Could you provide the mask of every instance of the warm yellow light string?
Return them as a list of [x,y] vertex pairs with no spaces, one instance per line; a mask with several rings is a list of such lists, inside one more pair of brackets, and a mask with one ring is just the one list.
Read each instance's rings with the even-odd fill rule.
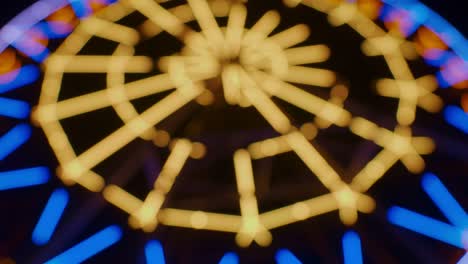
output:
[[[334,72],[299,65],[326,61],[331,51],[323,45],[295,47],[308,38],[309,30],[305,25],[297,25],[269,37],[281,19],[276,11],[267,12],[250,30],[242,31],[246,9],[241,5],[230,6],[199,0],[191,0],[189,4],[167,10],[157,3],[149,0],[127,0],[120,4],[113,5],[77,28],[51,58],[46,63],[46,75],[39,105],[33,117],[43,128],[62,166],[60,175],[66,183],[78,183],[93,191],[101,191],[104,186],[103,178],[90,169],[137,137],[142,136],[157,123],[202,93],[205,89],[200,81],[222,73],[226,100],[230,103],[245,106],[253,104],[283,136],[252,144],[244,154],[259,159],[290,151],[295,151],[332,193],[261,214],[257,210],[238,216],[169,208],[148,207],[152,217],[145,217],[141,210],[147,203],[135,198],[119,187],[110,185],[104,189],[104,197],[134,217],[133,223],[151,232],[158,220],[166,225],[232,232],[237,232],[246,226],[247,219],[255,219],[256,236],[249,235],[239,239],[244,246],[255,240],[260,244],[268,244],[268,230],[338,209],[343,222],[350,224],[356,221],[357,211],[370,212],[373,207],[373,200],[359,193],[366,191],[377,181],[399,160],[411,171],[419,171],[425,164],[420,155],[431,153],[434,143],[428,138],[412,136],[408,127],[414,120],[412,112],[419,106],[429,111],[437,111],[442,101],[432,93],[430,77],[423,77],[415,80],[406,61],[412,55],[408,43],[392,33],[387,33],[360,12],[354,3],[337,4],[322,0],[287,1],[289,6],[303,4],[328,14],[335,25],[348,24],[366,39],[362,49],[369,55],[383,55],[395,79],[380,80],[378,94],[399,99],[398,120],[403,126],[395,131],[384,129],[364,118],[354,117],[338,103],[322,99],[289,83],[329,87],[333,86],[335,79]],[[116,76],[125,72],[147,72],[152,66],[148,58],[123,55],[105,57],[76,55],[93,35],[131,46],[139,41],[134,29],[122,26],[114,22],[136,10],[149,17],[142,27],[149,38],[164,30],[183,41],[188,48],[182,52],[183,60],[167,68],[167,73],[130,83],[111,81],[107,90],[119,89],[120,96],[111,96],[104,90],[58,102],[63,72],[101,72]],[[342,182],[340,177],[309,141],[314,135],[307,138],[299,132],[289,132],[293,129],[272,102],[272,95],[314,115],[327,123],[350,128],[351,132],[382,147],[382,151],[369,162],[356,176],[350,186]],[[83,153],[76,155],[61,125],[60,120],[111,106],[126,105],[128,101],[176,88],[174,92],[140,115],[127,108],[125,115],[132,112],[124,126]],[[267,74],[251,69],[245,70],[234,65],[222,69],[211,61],[236,55],[241,45],[251,48],[245,55],[250,55],[260,47],[269,47],[262,55],[263,59],[284,58],[280,63],[269,63],[264,60],[252,61],[251,65],[271,71]],[[194,19],[199,22],[203,30],[202,35],[191,30],[184,24]],[[228,28],[222,30],[215,20],[215,16],[229,16]],[[192,53],[198,56],[209,56],[198,61],[200,67],[192,67],[187,57]],[[146,200],[162,201],[153,191]],[[310,163],[309,154],[321,161],[319,165]],[[181,80],[170,76],[178,70],[184,76]],[[126,66],[111,68],[116,61]],[[250,205],[253,201],[251,191],[247,200]],[[105,26],[109,31],[102,31]]]

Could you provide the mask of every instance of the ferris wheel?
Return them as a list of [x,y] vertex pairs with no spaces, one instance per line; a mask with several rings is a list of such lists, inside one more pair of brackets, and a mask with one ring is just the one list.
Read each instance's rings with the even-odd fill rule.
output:
[[0,130],[0,194],[7,203],[2,210],[12,217],[7,224],[22,223],[4,233],[5,242],[28,229],[27,242],[7,242],[5,261],[23,263],[141,262],[150,263],[380,263],[468,263],[468,216],[466,212],[466,172],[468,141],[468,45],[466,39],[442,18],[418,1],[366,0],[351,1],[329,0],[242,1],[226,0],[124,0],[54,1],[42,0],[23,12],[0,30]]

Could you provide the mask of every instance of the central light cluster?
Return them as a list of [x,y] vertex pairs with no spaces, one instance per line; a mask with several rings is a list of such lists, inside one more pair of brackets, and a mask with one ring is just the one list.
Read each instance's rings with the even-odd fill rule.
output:
[[[204,85],[198,81],[213,78],[217,78],[221,80],[225,101],[230,104],[245,107],[254,105],[257,109],[278,132],[284,133],[291,130],[291,125],[288,119],[274,103],[270,100],[271,94],[280,85],[279,81],[289,81],[303,84],[326,87],[333,85],[336,75],[331,71],[300,66],[296,66],[326,61],[330,52],[325,45],[316,45],[291,48],[306,40],[309,36],[309,30],[307,26],[302,24],[290,28],[271,37],[268,37],[280,23],[280,15],[275,11],[269,11],[250,29],[244,29],[247,13],[246,6],[240,4],[231,6],[227,28],[220,28],[213,16],[207,16],[211,11],[208,5],[196,1],[192,3],[194,14],[203,29],[201,33],[192,31],[186,32],[183,40],[185,47],[180,54],[161,58],[159,65],[161,71],[168,72],[173,84],[185,91],[189,90],[196,91],[196,87],[203,89],[202,104],[210,104],[214,96],[208,89],[217,89],[211,85]],[[265,82],[271,85],[272,81],[277,82],[271,87],[264,87]]]

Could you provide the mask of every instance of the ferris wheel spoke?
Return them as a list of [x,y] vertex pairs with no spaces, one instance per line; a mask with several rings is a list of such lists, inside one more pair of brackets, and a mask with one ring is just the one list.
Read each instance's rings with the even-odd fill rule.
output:
[[241,47],[241,43],[243,38],[245,24],[247,16],[247,8],[243,5],[234,5],[231,9],[229,15],[228,24],[226,30],[226,42],[229,46],[228,47],[228,54],[230,55],[239,53]]
[[334,198],[333,194],[326,194],[321,196],[315,197],[305,201],[300,202],[280,208],[261,214],[260,217],[261,221],[265,226],[269,230],[303,220],[334,211],[339,209],[338,205],[335,198]]
[[154,184],[154,188],[148,195],[139,209],[130,216],[130,222],[134,227],[141,228],[145,231],[149,232],[154,231],[158,223],[157,216],[168,194],[172,188],[176,179],[190,156],[193,146],[189,141],[185,139],[177,140],[174,147]]
[[258,71],[254,74],[263,85],[261,87],[270,94],[286,102],[317,116],[322,119],[330,122],[339,126],[347,126],[351,118],[351,114],[346,110],[339,106],[318,97],[282,80],[269,76],[264,73]]
[[177,38],[181,39],[186,32],[190,30],[180,19],[169,11],[164,8],[155,1],[149,0],[127,0],[133,7],[144,15],[148,18],[154,23],[159,26],[167,32]]
[[156,124],[175,112],[194,99],[203,91],[199,90],[194,91],[190,95],[186,91],[182,92],[177,90],[166,97],[132,120],[80,155],[75,159],[63,165],[63,170],[64,178],[75,180],[79,178],[85,173],[95,166],[103,161],[138,137],[145,133]]
[[361,192],[365,192],[376,183],[379,179],[383,177],[388,170],[392,168],[399,159],[399,157],[390,151],[384,148],[380,153],[367,163],[365,167],[353,178],[351,185],[353,189]]
[[108,88],[92,93],[61,101],[55,104],[39,105],[35,113],[36,119],[43,123],[56,120],[60,120],[71,117],[90,112],[100,109],[113,106],[117,102],[123,102],[140,98],[174,89],[174,85],[169,75],[167,74],[163,74],[128,83],[123,85],[119,93],[112,94],[112,96],[117,96],[114,99],[110,98],[108,90],[114,88]]
[[152,68],[153,64],[150,58],[145,56],[122,56],[88,55],[54,55],[49,57],[46,63],[47,70],[52,73],[56,72],[57,73],[104,73],[108,72],[110,67],[116,64],[123,63],[126,65],[125,72],[132,73],[148,73]]
[[240,196],[239,200],[242,218],[242,225],[236,237],[236,240],[240,246],[245,247],[249,245],[255,240],[260,246],[266,246],[270,244],[272,239],[271,233],[260,223],[257,199],[255,193],[255,184],[252,165],[252,161],[249,153],[245,150],[237,150],[234,155],[234,164],[237,187]]
[[280,21],[280,16],[277,11],[271,10],[264,14],[250,30],[246,34],[243,40],[245,44],[255,45],[257,41],[260,41],[266,38],[270,34],[272,33],[275,28],[279,25]]
[[284,114],[281,110],[258,86],[249,76],[245,71],[241,70],[240,75],[241,81],[244,85],[243,86],[242,93],[246,96],[249,101],[261,114],[271,125],[274,129],[281,133],[287,133],[291,128],[291,124],[288,117]]
[[214,47],[219,48],[223,46],[224,38],[223,34],[215,19],[213,12],[212,12],[208,3],[206,0],[187,0],[188,4],[189,4],[196,19],[202,30],[203,35],[204,35],[209,43]]
[[288,143],[293,150],[311,171],[316,175],[323,185],[333,192],[337,191],[341,188],[346,185],[341,179],[339,175],[325,159],[310,142],[306,139],[302,133],[298,132],[293,132],[288,135],[287,139]]
[[289,82],[322,87],[329,87],[333,85],[336,81],[336,77],[335,73],[329,70],[313,68],[308,67],[296,66],[290,66],[286,75],[282,79]]
[[267,40],[271,41],[279,45],[283,49],[291,47],[303,42],[308,38],[310,34],[310,30],[307,26],[303,24],[299,24],[299,25],[294,26],[287,29],[268,38]]
[[237,233],[241,226],[242,220],[241,216],[235,215],[223,214],[200,211],[185,210],[181,209],[169,208],[162,208],[158,217],[158,221],[167,226],[171,226],[180,227],[200,229],[205,230],[220,231],[224,232]]
[[330,49],[325,45],[309,45],[311,46],[306,46],[294,48],[287,49],[284,51],[290,65],[300,65],[314,63],[318,63],[326,61],[330,56]]
[[125,26],[103,19],[96,17],[90,17],[81,23],[81,29],[87,33],[106,39],[119,43],[124,44],[130,46],[137,44],[140,39],[139,32],[132,28]]
[[356,117],[351,120],[350,127],[351,132],[360,137],[372,141],[377,145],[391,152],[399,158],[410,172],[415,173],[419,173],[424,169],[425,165],[424,159],[420,156],[432,153],[435,149],[435,145],[432,139],[425,137],[413,137],[410,129],[396,129],[395,132],[379,126],[371,121],[361,117]]

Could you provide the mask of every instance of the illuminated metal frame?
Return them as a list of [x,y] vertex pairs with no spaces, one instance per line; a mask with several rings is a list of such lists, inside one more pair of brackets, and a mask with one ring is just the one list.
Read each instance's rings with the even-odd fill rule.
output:
[[[416,88],[418,84],[414,79],[410,72],[401,72],[395,71],[394,74],[397,80],[383,80],[380,84],[379,92],[383,95],[394,97],[399,97],[403,96],[399,93],[397,88],[406,87],[406,88],[411,87]],[[380,132],[384,135],[391,137],[391,138],[398,134],[397,132],[385,131],[381,129],[380,130],[373,124],[366,120],[358,119],[354,119],[351,125],[351,129],[355,131],[352,132],[363,134],[359,136],[372,138],[375,136],[373,133],[369,134],[364,134],[363,131],[369,128],[376,133]],[[399,116],[399,120],[402,125],[409,124],[413,121],[410,119],[405,120],[402,113],[409,113],[418,106],[418,100],[415,101],[413,96],[413,98],[400,98]],[[462,48],[466,42],[463,37],[460,38],[461,35],[457,32],[452,30],[450,32],[450,36],[457,36],[455,37],[444,39],[445,41],[449,43],[456,53],[458,55],[461,57],[466,58],[466,49]],[[449,122],[457,126],[462,130],[465,130],[458,124],[463,122],[465,117],[462,112],[457,110],[461,109],[456,106],[449,106],[452,108],[446,108],[459,111],[455,112],[459,119],[451,119],[448,117],[452,117],[456,114],[451,115],[445,114]],[[348,14],[349,21],[346,22],[352,27],[353,20],[358,16],[349,16],[351,14],[350,10],[354,12],[353,9],[354,4],[350,3],[346,3],[341,5],[341,9],[334,9],[335,12],[344,12],[344,14]],[[381,49],[380,54],[386,56],[387,62],[391,66],[392,62],[395,70],[397,65],[402,66],[401,62],[395,62],[399,60],[394,58],[397,57],[403,58],[402,56],[394,54],[390,51],[382,51]],[[34,81],[32,80],[24,81],[20,80],[21,85],[16,84],[15,85],[14,81],[19,79],[15,79],[8,84],[4,84],[0,85],[0,90],[9,90],[8,85],[14,84],[11,87],[17,86],[22,86],[22,85]],[[378,43],[379,39],[373,39],[368,41],[370,45],[364,45],[364,50],[368,52],[369,55],[375,54],[376,55],[380,52],[375,53],[376,50],[371,47],[371,42]],[[439,24],[435,24],[435,22],[431,25],[435,28],[441,29],[445,30],[444,24],[439,18],[438,20]],[[387,0],[383,2],[388,2],[389,5],[398,4],[394,1]],[[315,6],[318,8],[322,8],[322,11],[330,11],[324,6]],[[360,32],[366,38],[370,39],[372,36],[368,35],[364,32]],[[280,138],[281,144],[278,145],[284,146],[284,138]],[[305,204],[297,204],[294,206],[302,206],[302,209],[307,208],[303,206]],[[336,20],[334,22],[338,24],[346,21],[342,21]],[[418,3],[418,7],[425,8],[424,10],[429,10]],[[405,6],[400,8],[409,9],[408,5],[403,5]],[[410,135],[407,134],[402,137],[410,138]],[[427,93],[423,93],[417,96],[417,97],[428,94]],[[199,213],[196,218],[204,218],[205,216],[200,217]],[[421,79],[418,81],[423,82],[428,80]],[[386,40],[394,41],[394,39],[387,38]],[[39,60],[44,57],[38,56],[37,59]],[[426,21],[417,21],[422,24]],[[312,3],[319,2],[317,1],[309,1]],[[198,212],[190,212],[192,215]],[[331,20],[333,21],[333,15],[331,15]],[[25,67],[20,70],[29,69]],[[439,82],[443,82],[441,80],[439,77]],[[426,109],[429,110],[437,110],[435,109]],[[6,37],[6,34],[1,35]],[[362,189],[365,190],[369,187]],[[332,210],[338,209],[337,207]],[[308,0],[303,2],[309,2]],[[387,57],[393,57],[390,59]],[[24,76],[28,76],[26,73]],[[302,216],[298,218],[304,218]],[[414,89],[419,90],[419,88]],[[440,32],[440,30],[436,32]],[[421,90],[419,91],[425,92]],[[269,143],[271,144],[271,140]],[[23,186],[27,186],[26,184]]]
[[[338,209],[344,224],[353,224],[357,219],[357,211],[371,212],[374,206],[372,200],[363,194],[399,160],[413,173],[423,172],[425,162],[419,155],[432,153],[434,143],[429,138],[412,137],[409,125],[413,123],[418,105],[434,112],[441,108],[441,99],[431,93],[436,87],[434,78],[424,77],[415,81],[402,52],[404,41],[380,28],[370,19],[359,11],[354,4],[345,2],[339,5],[329,5],[322,1],[306,1],[301,3],[329,14],[329,20],[336,26],[346,23],[366,39],[363,45],[364,52],[370,56],[383,55],[396,80],[382,80],[378,85],[378,92],[385,96],[395,97],[400,100],[397,117],[401,126],[393,132],[361,117],[354,117],[339,105],[325,101],[294,86],[289,82],[325,86],[333,85],[333,76],[326,71],[293,65],[315,62],[316,58],[307,58],[306,54],[317,46],[290,48],[307,38],[309,31],[300,24],[270,37],[266,37],[280,21],[275,13],[266,13],[253,28],[242,35],[246,9],[241,5],[231,9],[226,35],[226,43],[206,1],[188,1],[188,6],[180,6],[169,11],[152,1],[129,1],[129,7],[123,4],[115,4],[80,25],[45,64],[46,70],[41,98],[33,117],[43,128],[61,164],[60,176],[65,183],[77,183],[94,192],[103,191],[106,199],[131,215],[129,224],[152,232],[159,221],[165,225],[232,232],[245,233],[242,229],[249,223],[258,223],[249,232],[253,239],[260,233],[265,235],[270,233],[258,231],[264,228],[268,230]],[[190,155],[190,146],[180,154],[175,147],[160,175],[169,175],[170,182],[164,190],[158,190],[159,180],[168,181],[160,177],[155,184],[155,188],[143,202],[116,186],[105,187],[104,178],[90,170],[95,166],[134,139],[145,134],[157,123],[206,91],[198,81],[218,75],[219,67],[210,63],[218,56],[230,56],[233,51],[214,50],[213,60],[208,56],[212,42],[215,47],[228,47],[236,50],[242,41],[247,47],[264,39],[258,46],[272,45],[272,58],[285,58],[291,65],[281,68],[281,61],[272,61],[272,76],[257,72],[248,74],[234,65],[222,71],[226,102],[247,106],[251,103],[278,133],[284,136],[255,143],[249,147],[250,154],[241,159],[234,157],[241,208],[257,207],[253,182],[250,187],[241,187],[247,174],[253,176],[250,167],[250,155],[260,158],[273,156],[282,152],[293,151],[332,193],[263,214],[242,212],[242,216],[214,214],[204,212],[159,208],[181,168],[171,171],[175,164],[182,164]],[[276,97],[310,113],[331,124],[350,128],[351,132],[380,146],[384,149],[358,173],[350,185],[343,182],[338,174],[307,139],[291,125],[288,119],[268,97]],[[137,32],[113,22],[135,11],[140,11],[152,22],[183,41],[187,46],[196,46],[197,53],[179,57],[168,57],[169,62],[160,62],[169,72],[125,85],[117,75],[126,72],[148,72],[152,63],[143,57],[131,57],[131,49],[120,45],[112,56],[104,57],[75,55],[93,35],[130,46],[137,42]],[[59,121],[65,118],[110,106],[114,107],[126,124],[78,156],[74,152]],[[107,72],[109,89],[57,102],[62,74],[68,72]],[[175,91],[140,115],[129,105],[128,100],[167,90],[172,85]],[[183,23],[195,18],[202,27],[202,34],[191,32]],[[188,60],[196,65],[196,72],[184,64]],[[267,245],[271,239],[258,239],[258,244]],[[247,247],[250,243],[238,238],[238,243]],[[243,198],[250,191],[253,199]],[[227,10],[213,10],[219,13],[228,13]],[[237,90],[237,86],[254,88]],[[189,16],[191,8],[195,17]],[[315,76],[330,76],[324,79]],[[119,55],[126,50],[126,56]],[[328,58],[319,54],[320,59]],[[256,83],[263,83],[259,88]]]

